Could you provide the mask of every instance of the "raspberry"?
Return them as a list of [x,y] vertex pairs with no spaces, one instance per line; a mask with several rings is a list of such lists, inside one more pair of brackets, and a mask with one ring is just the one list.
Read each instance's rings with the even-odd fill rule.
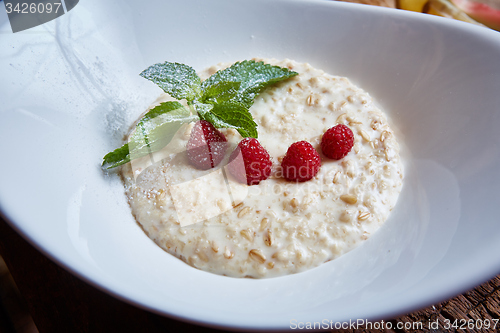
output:
[[339,124],[327,130],[323,136],[321,142],[321,148],[324,155],[329,158],[338,160],[346,156],[352,148],[354,143],[354,139],[352,130],[348,127],[342,124]]
[[283,172],[283,176],[288,180],[292,181],[303,182],[312,179],[318,172],[321,166],[321,162],[319,154],[309,142],[305,141],[294,142],[288,149],[287,152],[282,161],[281,164]]
[[202,170],[207,170],[218,165],[224,157],[227,147],[227,141],[224,135],[219,131],[210,123],[204,120],[201,120],[196,122],[191,132],[190,138],[187,144],[187,156],[190,163],[195,167]]
[[242,183],[246,183],[249,185],[257,185],[263,180],[267,179],[271,173],[272,162],[268,153],[262,146],[258,140],[254,138],[244,138],[230,155],[228,168],[230,173],[239,181]]

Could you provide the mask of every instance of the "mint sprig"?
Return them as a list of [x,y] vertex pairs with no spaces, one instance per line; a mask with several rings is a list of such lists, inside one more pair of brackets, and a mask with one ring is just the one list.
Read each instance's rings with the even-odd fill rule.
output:
[[178,100],[186,99],[188,101],[192,101],[201,96],[201,80],[193,68],[183,64],[166,62],[162,64],[160,63],[149,67],[140,74],[143,77],[155,83],[169,95]]
[[183,64],[167,62],[153,65],[143,71],[140,75],[156,84],[172,97],[179,100],[186,99],[189,108],[176,101],[162,103],[152,109],[142,117],[129,139],[128,143],[104,156],[102,166],[107,170],[129,162],[133,159],[148,155],[165,147],[183,124],[202,119],[210,122],[217,128],[234,128],[244,137],[258,137],[257,126],[249,110],[252,105],[256,96],[265,88],[271,85],[299,74],[288,69],[251,60],[238,62],[227,68],[217,72],[203,82],[192,67]]

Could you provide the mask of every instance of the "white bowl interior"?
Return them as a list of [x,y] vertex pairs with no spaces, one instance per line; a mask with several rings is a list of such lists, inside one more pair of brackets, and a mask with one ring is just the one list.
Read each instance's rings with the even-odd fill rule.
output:
[[[0,209],[16,229],[56,261],[98,287],[135,304],[163,314],[207,324],[245,328],[288,328],[291,320],[308,321],[388,318],[450,297],[486,280],[500,272],[500,225],[498,219],[500,176],[500,132],[500,33],[451,20],[395,10],[323,1],[143,1],[83,0],[71,13],[37,28],[11,35],[8,25],[1,26],[0,145],[4,160],[0,165]],[[334,75],[346,76],[369,93],[387,110],[398,132],[406,162],[406,179],[399,203],[385,226],[362,246],[344,256],[305,273],[264,280],[233,279],[199,271],[170,256],[149,240],[132,218],[119,178],[114,174],[104,175],[99,164],[105,153],[118,146],[129,125],[159,94],[158,89],[137,75],[150,64],[167,60],[186,63],[199,70],[219,62],[247,59],[254,57],[288,58],[309,63]]]

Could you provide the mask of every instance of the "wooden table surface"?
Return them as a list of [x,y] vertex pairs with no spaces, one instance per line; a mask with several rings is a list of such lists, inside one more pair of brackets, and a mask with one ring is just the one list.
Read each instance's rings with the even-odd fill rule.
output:
[[[100,291],[61,268],[43,255],[15,232],[5,221],[0,218],[0,254],[4,259],[25,301],[28,309],[40,333],[65,332],[107,332],[176,332],[181,330],[185,332],[217,332],[218,330],[201,327],[167,318],[142,310],[112,297]],[[464,294],[447,301],[414,312],[398,318],[385,318],[385,322],[390,320],[394,328],[400,322],[405,323],[407,328],[413,323],[422,323],[424,331],[445,332],[495,332],[491,330],[464,330],[444,329],[445,320],[478,320],[483,321],[500,318],[500,275],[490,281]],[[387,330],[359,330],[355,332],[415,332],[415,329]],[[441,323],[440,330],[429,330],[426,324],[437,320]],[[14,331],[3,330],[0,323],[0,333],[9,333]],[[354,332],[354,330],[343,330],[340,332]],[[500,332],[500,322],[498,326]]]

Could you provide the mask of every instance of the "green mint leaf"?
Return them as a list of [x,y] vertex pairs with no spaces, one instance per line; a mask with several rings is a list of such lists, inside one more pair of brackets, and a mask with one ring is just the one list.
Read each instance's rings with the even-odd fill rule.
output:
[[215,104],[212,109],[208,112],[200,114],[200,118],[208,121],[218,128],[234,128],[244,137],[249,137],[258,138],[257,125],[254,121],[250,112],[245,106],[236,102],[222,102],[224,103]]
[[[137,124],[152,124],[156,121],[157,122],[166,117],[169,119],[174,118],[181,118],[190,116],[191,114],[188,108],[185,107],[180,103],[176,101],[166,101],[168,102],[163,102],[153,108],[144,115]],[[154,119],[161,116],[162,118]]]
[[129,151],[128,144],[126,144],[119,148],[118,148],[104,156],[102,166],[105,169],[110,169],[121,165],[130,162],[130,156]]
[[[244,137],[252,137],[257,138],[257,125],[254,121],[249,110],[255,98],[265,87],[299,74],[286,68],[282,68],[250,60],[238,62],[226,69],[217,72],[208,79],[202,83],[194,69],[186,65],[168,62],[155,64],[142,72],[141,76],[155,83],[174,98],[180,100],[185,98],[190,106],[189,110],[178,102],[165,102],[154,108],[141,118],[130,138],[128,143],[104,156],[102,164],[103,168],[110,169],[160,150],[168,144],[178,130],[183,124],[201,119],[211,122],[217,128],[234,128]],[[196,110],[198,115],[192,115],[190,110]]]
[[212,85],[207,87],[207,88],[204,92],[201,100],[205,103],[215,104],[224,102],[229,100],[236,96],[240,88],[241,82],[221,81]]
[[202,83],[202,88],[205,92],[221,82],[241,82],[238,93],[230,100],[241,104],[248,108],[252,105],[255,97],[266,87],[270,85],[297,75],[297,73],[286,68],[282,68],[278,66],[273,66],[262,62],[258,62],[251,60],[246,60],[234,64],[230,67],[215,73]]
[[190,102],[197,98],[201,97],[201,80],[192,67],[183,64],[167,62],[155,64],[149,67],[140,74],[143,77],[153,82],[174,98],[179,100],[184,99]]
[[214,106],[214,104],[211,104],[201,103],[197,101],[196,100],[193,104],[194,109],[197,113],[200,118],[200,119],[204,119],[203,116],[207,113],[211,111]]
[[189,109],[178,102],[173,101],[162,103],[152,109],[141,118],[136,127],[127,144],[109,153],[104,157],[102,165],[104,169],[110,169],[129,162],[134,159],[139,158],[160,150],[166,146],[171,140],[175,134],[183,124],[198,120],[198,116],[192,115]]

